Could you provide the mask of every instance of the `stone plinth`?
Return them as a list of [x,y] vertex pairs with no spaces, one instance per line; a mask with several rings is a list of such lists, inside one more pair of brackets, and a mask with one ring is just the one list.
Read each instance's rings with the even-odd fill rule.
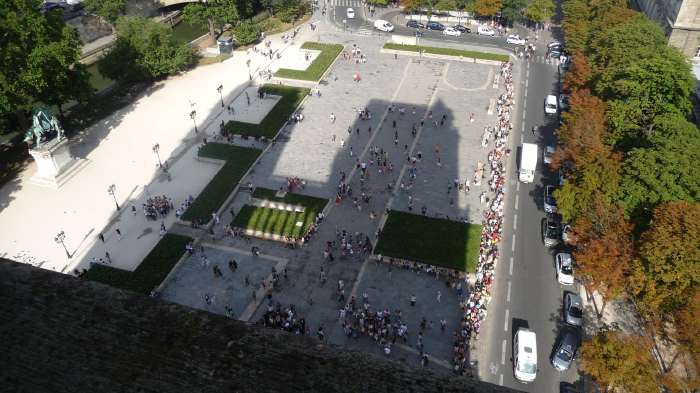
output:
[[68,140],[64,139],[52,141],[38,147],[29,150],[37,165],[37,170],[31,179],[32,183],[43,186],[58,188],[67,180],[76,164],[79,160],[74,159],[70,154]]

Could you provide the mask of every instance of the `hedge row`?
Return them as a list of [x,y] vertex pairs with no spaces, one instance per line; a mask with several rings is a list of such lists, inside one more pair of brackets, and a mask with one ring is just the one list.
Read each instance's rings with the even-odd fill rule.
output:
[[426,53],[459,57],[490,60],[505,62],[509,61],[509,56],[507,55],[483,52],[447,48],[437,47],[432,47],[413,45],[407,45],[392,43],[386,43],[383,48],[385,49],[416,52],[422,51]]

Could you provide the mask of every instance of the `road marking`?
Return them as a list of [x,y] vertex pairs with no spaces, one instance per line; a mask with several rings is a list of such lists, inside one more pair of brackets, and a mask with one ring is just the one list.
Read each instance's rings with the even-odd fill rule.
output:
[[[508,330],[509,312],[509,309],[506,309],[505,312],[504,330],[506,333]],[[505,343],[504,346],[505,348]]]
[[501,364],[504,365],[505,363],[506,351],[507,341],[504,339],[502,342],[502,349],[501,360]]
[[511,275],[512,277],[513,271],[513,262],[514,260],[512,256],[510,258],[509,275]]
[[524,136],[521,132],[520,138],[520,142],[521,144],[524,143]]
[[526,109],[527,105],[527,101],[523,101],[523,119],[525,119],[525,112],[524,112]]
[[528,86],[529,79],[526,79],[525,83],[525,87],[527,90]]
[[525,124],[523,123],[521,123],[521,133],[524,133],[525,129]]
[[509,280],[507,284],[507,294],[506,301],[509,302],[510,302],[511,292],[511,281]]
[[519,205],[519,194],[516,194],[515,200],[515,204],[514,208],[517,212]]
[[[519,191],[520,187],[520,182],[517,182],[516,185],[516,191]],[[522,135],[521,138],[522,140]]]
[[517,228],[517,214],[514,214],[513,225],[513,230],[515,231]]
[[502,386],[503,386],[503,374],[500,374],[499,379],[499,385]]
[[512,240],[511,251],[514,252],[515,246],[515,242],[516,238],[514,233],[512,236]]

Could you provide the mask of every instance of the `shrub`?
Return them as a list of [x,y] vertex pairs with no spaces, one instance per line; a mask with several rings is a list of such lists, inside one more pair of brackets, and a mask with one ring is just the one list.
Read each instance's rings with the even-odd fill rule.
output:
[[234,28],[234,35],[235,39],[239,46],[243,46],[248,45],[255,43],[258,39],[260,35],[261,30],[259,25],[255,23],[248,21],[244,21]]

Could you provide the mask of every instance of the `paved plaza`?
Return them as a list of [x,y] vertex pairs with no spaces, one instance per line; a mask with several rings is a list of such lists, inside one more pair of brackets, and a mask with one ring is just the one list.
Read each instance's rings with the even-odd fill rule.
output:
[[[89,261],[110,252],[114,267],[133,270],[158,240],[160,221],[145,221],[140,206],[150,195],[168,195],[176,208],[190,195],[197,196],[220,167],[214,163],[194,159],[202,137],[216,139],[221,121],[237,120],[256,124],[274,107],[275,99],[257,100],[256,86],[249,82],[245,60],[251,58],[251,71],[283,67],[302,69],[318,54],[298,47],[307,40],[342,43],[349,53],[355,44],[369,60],[365,63],[339,58],[318,88],[321,96],[308,96],[302,103],[303,122],[287,124],[274,145],[236,139],[232,143],[266,149],[243,183],[275,190],[286,187],[289,177],[303,178],[306,187],[295,192],[331,200],[317,234],[303,247],[293,249],[277,242],[225,236],[225,227],[252,195],[241,189],[224,209],[221,222],[213,228],[214,234],[177,224],[172,212],[163,222],[170,232],[188,235],[198,240],[195,254],[183,260],[161,288],[160,295],[167,300],[245,320],[258,321],[267,310],[269,300],[265,296],[273,267],[282,277],[272,293],[272,303],[295,304],[298,314],[304,316],[313,334],[322,325],[329,342],[380,354],[383,350],[367,337],[347,338],[337,318],[344,303],[338,299],[338,280],[345,282],[345,300],[367,296],[373,310],[400,310],[409,328],[409,341],[395,346],[391,358],[413,363],[420,362],[416,339],[422,318],[430,322],[422,338],[433,369],[450,369],[454,330],[462,316],[456,291],[446,284],[445,277],[396,268],[356,255],[331,261],[324,258],[325,243],[336,239],[339,231],[366,236],[374,243],[388,208],[420,214],[424,207],[426,215],[479,223],[485,206],[479,198],[489,185],[476,182],[473,175],[480,163],[486,164],[489,148],[481,145],[484,128],[495,123],[496,115],[489,112],[492,102],[503,90],[493,82],[499,66],[382,53],[378,38],[313,32],[305,25],[294,43],[285,44],[277,37],[271,37],[273,49],[281,50],[282,58],[271,61],[262,55],[235,52],[229,61],[197,69],[157,85],[126,108],[88,129],[74,144],[74,156],[85,159],[85,166],[59,191],[29,185],[30,168],[17,183],[3,188],[0,226],[14,229],[11,234],[3,231],[0,247],[6,257],[18,259],[63,272],[88,266]],[[342,176],[358,198],[363,192],[370,200],[355,205],[350,197],[338,204],[334,202]],[[60,245],[52,239],[62,229],[73,258],[67,259]],[[158,142],[160,157],[169,164],[169,174],[163,173],[151,147]],[[107,191],[108,184],[116,184],[119,212]],[[453,183],[469,180],[469,189],[457,190]],[[189,114],[194,109],[199,133],[195,134]],[[360,181],[360,166],[367,165],[368,179]],[[235,258],[239,269],[231,272],[227,262]],[[372,117],[360,120],[358,111],[366,109]],[[224,108],[216,88],[223,83]],[[251,255],[252,246],[261,248],[261,256]],[[213,274],[214,264],[224,273],[220,278]],[[379,160],[391,163],[379,173]],[[416,158],[415,172],[409,171],[411,158]],[[439,320],[447,321],[446,331],[440,331]],[[105,243],[98,241],[97,234],[105,233]],[[125,236],[120,239],[114,233],[118,227]],[[416,297],[416,306],[410,306],[411,295]],[[355,74],[361,75],[361,82],[352,81]],[[311,60],[304,59],[305,52],[311,52]]]

